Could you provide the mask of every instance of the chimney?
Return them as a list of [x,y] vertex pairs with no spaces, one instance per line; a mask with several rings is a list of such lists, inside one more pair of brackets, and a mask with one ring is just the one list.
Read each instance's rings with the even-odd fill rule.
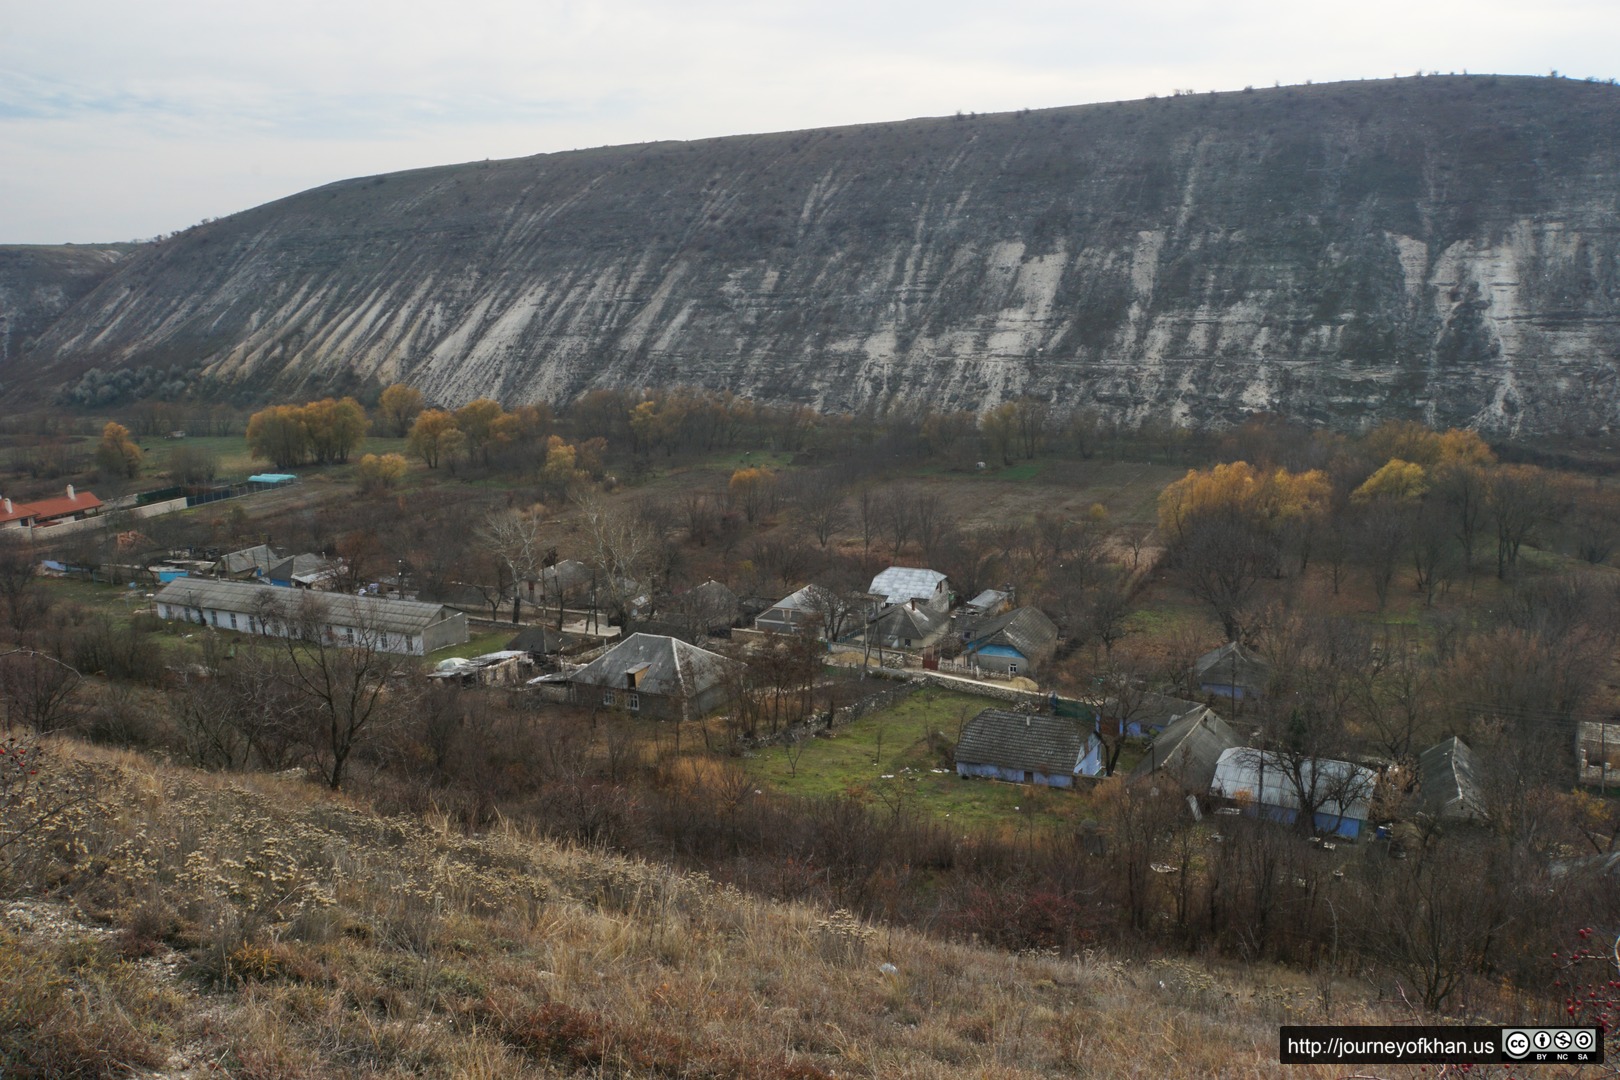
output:
[[9,497],[4,499],[4,512],[10,515],[13,511],[13,502]]
[[69,501],[76,501],[75,487],[71,484],[67,484],[66,491],[67,497]]

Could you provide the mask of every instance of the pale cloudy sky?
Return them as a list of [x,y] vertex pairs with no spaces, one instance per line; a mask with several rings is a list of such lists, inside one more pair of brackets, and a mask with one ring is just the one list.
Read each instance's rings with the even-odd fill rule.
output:
[[271,5],[209,0],[0,0],[0,243],[94,242],[146,238],[338,179],[413,167],[657,139],[679,139],[1146,97],[1150,94],[1455,71],[1609,77],[1619,74],[1620,4],[1612,0],[1286,0],[1068,0],[823,0],[535,1],[287,0]]

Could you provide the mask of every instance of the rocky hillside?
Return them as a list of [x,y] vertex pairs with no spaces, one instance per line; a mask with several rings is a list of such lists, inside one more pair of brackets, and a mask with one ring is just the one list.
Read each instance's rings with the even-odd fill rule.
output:
[[87,246],[0,246],[0,371],[15,358],[28,351],[36,338],[67,309],[110,275],[118,262],[133,250],[133,245],[114,244]]
[[1464,76],[1333,84],[593,150],[439,168],[335,183],[202,226],[138,253],[55,323],[22,363],[36,387],[70,385],[90,366],[192,367],[239,399],[405,379],[441,401],[565,399],[593,387],[686,383],[839,409],[900,401],[977,408],[1023,392],[1125,415],[1217,423],[1259,408],[1343,424],[1388,415],[1476,425],[1501,434],[1603,429],[1618,418],[1620,88],[1551,78]]

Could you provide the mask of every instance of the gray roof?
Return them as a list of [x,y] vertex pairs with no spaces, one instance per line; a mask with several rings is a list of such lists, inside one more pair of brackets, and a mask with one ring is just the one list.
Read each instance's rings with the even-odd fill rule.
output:
[[721,610],[732,611],[738,608],[739,600],[735,592],[721,582],[711,579],[686,591],[677,598],[690,608],[695,605],[705,611]]
[[1007,602],[1010,598],[1007,592],[999,590],[988,589],[983,591],[969,601],[965,606],[980,613],[987,612]]
[[255,569],[267,570],[281,558],[267,545],[262,544],[225,554],[219,561],[221,570],[232,575],[244,573]]
[[313,553],[303,553],[286,557],[272,564],[267,575],[277,580],[291,580],[295,578],[316,577],[334,567],[334,563],[323,556]]
[[946,575],[933,570],[901,567],[891,567],[879,573],[872,581],[869,592],[884,597],[887,603],[900,604],[912,599],[928,600],[933,598],[940,583],[946,580]]
[[635,688],[641,692],[672,697],[692,697],[718,684],[727,672],[742,667],[739,662],[668,636],[636,633],[571,675],[571,682],[620,689],[629,689],[628,674],[636,673]]
[[1230,642],[1201,656],[1194,662],[1193,669],[1195,676],[1201,684],[1228,685],[1264,690],[1270,681],[1271,667],[1267,661],[1237,642]]
[[1483,820],[1487,817],[1479,787],[1476,762],[1471,749],[1458,736],[1453,736],[1424,751],[1420,756],[1418,766],[1421,800],[1426,812],[1445,820]]
[[1026,714],[988,708],[970,720],[964,728],[955,751],[956,763],[972,765],[990,765],[1013,770],[1039,771],[1049,774],[1074,774],[1091,742],[1091,732],[1077,719],[1045,714]]
[[290,589],[250,582],[217,581],[195,578],[179,578],[156,593],[155,602],[173,606],[241,613],[292,621],[303,618],[307,614],[325,624],[392,633],[420,634],[428,627],[460,613],[432,603]]
[[1148,752],[1129,775],[1134,779],[1158,771],[1167,772],[1190,791],[1204,792],[1209,790],[1214,780],[1218,760],[1223,752],[1239,745],[1241,740],[1227,723],[1207,708],[1198,707],[1170,723],[1154,740]]
[[1037,608],[1025,606],[992,618],[974,628],[967,649],[972,651],[987,645],[1000,644],[1011,646],[1026,658],[1037,660],[1050,657],[1056,647],[1058,627]]
[[[1128,703],[1132,713],[1125,720],[1128,725],[1140,725],[1143,729],[1152,728],[1162,731],[1190,715],[1214,714],[1206,704],[1157,693],[1143,693],[1140,698]],[[1118,718],[1121,703],[1115,698],[1108,698],[1102,704],[1099,710],[1104,717]]]
[[589,566],[577,560],[567,559],[542,569],[539,579],[547,590],[554,591],[560,589],[564,591],[590,584],[592,577],[592,572]]
[[889,608],[872,620],[869,633],[874,631],[884,638],[892,640],[912,641],[919,644],[941,630],[949,621],[948,614],[923,606],[912,607],[908,604]]
[[[1288,763],[1279,755],[1246,747],[1234,747],[1220,752],[1210,793],[1227,798],[1236,798],[1241,794],[1267,806],[1299,809],[1299,799],[1286,773]],[[1337,817],[1366,821],[1377,775],[1373,770],[1344,761],[1321,759],[1303,763],[1302,770],[1307,785],[1314,783],[1313,774],[1320,770],[1319,792],[1335,790],[1344,798],[1327,798],[1317,812]]]

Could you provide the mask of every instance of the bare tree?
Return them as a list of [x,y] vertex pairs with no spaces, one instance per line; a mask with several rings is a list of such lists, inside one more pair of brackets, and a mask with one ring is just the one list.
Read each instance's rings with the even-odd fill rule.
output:
[[608,596],[610,610],[621,618],[627,613],[632,598],[628,592],[647,575],[649,561],[655,552],[656,538],[651,530],[634,515],[615,507],[609,507],[597,496],[581,502],[581,516],[593,564],[599,573],[598,588]]
[[3,607],[7,623],[19,640],[39,622],[50,607],[50,595],[40,584],[35,576],[36,555],[30,546],[0,537],[0,603]]
[[504,573],[498,576],[513,588],[513,622],[519,621],[520,592],[518,586],[539,576],[548,549],[542,535],[543,524],[539,512],[533,509],[526,511],[510,508],[492,511],[486,515],[476,534],[478,542],[504,567]]
[[82,679],[76,669],[53,656],[31,649],[16,649],[0,655],[0,700],[4,705],[7,732],[21,725],[38,734],[49,734],[65,727],[70,716],[69,706]]
[[901,551],[912,535],[916,520],[914,502],[911,493],[902,488],[892,487],[884,493],[881,513],[883,526],[891,543],[891,560],[897,561]]
[[[369,620],[367,611],[353,597],[341,615],[329,615],[314,597],[306,594],[291,604],[272,598],[258,615],[276,634],[285,661],[279,672],[285,686],[307,706],[306,743],[312,763],[330,788],[341,789],[353,754],[399,714],[409,684],[394,678],[407,672],[410,664],[403,656],[385,650],[387,630]],[[344,626],[344,640],[340,642],[327,618],[341,618],[358,625]]]
[[833,536],[846,522],[847,514],[843,489],[832,472],[828,470],[819,470],[809,474],[797,486],[797,498],[798,516],[803,525],[814,535],[819,545],[825,550]]

